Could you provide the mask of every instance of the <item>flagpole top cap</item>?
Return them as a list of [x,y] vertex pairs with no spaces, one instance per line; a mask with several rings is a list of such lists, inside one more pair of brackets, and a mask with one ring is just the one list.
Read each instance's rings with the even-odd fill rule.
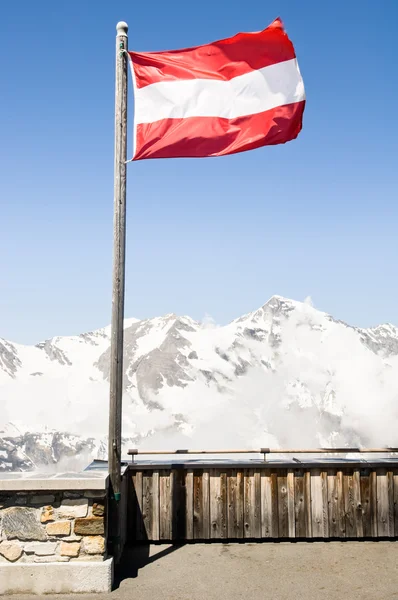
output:
[[116,26],[117,34],[120,35],[125,35],[127,36],[128,29],[128,25],[126,22],[122,21],[119,21]]

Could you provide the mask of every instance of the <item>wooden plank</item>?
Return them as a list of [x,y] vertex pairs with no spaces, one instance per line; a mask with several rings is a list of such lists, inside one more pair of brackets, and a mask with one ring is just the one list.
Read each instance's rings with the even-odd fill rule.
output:
[[278,516],[279,538],[287,538],[289,535],[289,525],[288,502],[287,479],[287,469],[278,469]]
[[228,539],[240,539],[244,537],[244,479],[243,472],[232,469],[228,476],[227,487],[228,519]]
[[185,476],[185,484],[186,506],[185,516],[186,520],[185,530],[186,532],[186,539],[190,540],[194,539],[194,522],[193,518],[194,508],[193,493],[194,495],[193,484],[193,469],[187,469]]
[[322,484],[321,480],[320,469],[312,469],[311,474],[311,506],[312,528],[312,533],[314,538],[323,537],[323,523],[322,500]]
[[254,487],[252,484],[253,469],[245,469],[244,472],[244,537],[247,538],[253,537],[251,535],[251,524],[252,500],[252,488]]
[[219,506],[220,514],[221,529],[220,533],[221,535],[221,539],[227,539],[227,513],[228,515],[227,506],[227,473],[223,471],[220,475],[220,487],[221,493]]
[[360,479],[361,495],[362,519],[363,529],[363,535],[365,538],[372,537],[371,518],[371,505],[370,482],[370,474],[369,469],[363,469],[361,473]]
[[255,499],[254,506],[254,538],[259,539],[261,538],[261,471],[257,468],[254,474],[254,501]]
[[295,498],[294,475],[294,471],[290,468],[287,473],[287,492],[288,514],[288,537],[293,538],[296,536],[295,530]]
[[136,508],[135,533],[135,538],[138,542],[146,539],[144,526],[143,521],[143,516],[142,512],[143,508],[143,475],[142,471],[136,471],[133,477],[134,486],[137,502]]
[[271,484],[272,506],[272,529],[275,534],[275,537],[279,537],[279,517],[278,512],[279,508],[278,495],[278,473],[275,469],[275,471],[271,471]]
[[211,539],[211,532],[210,509],[210,471],[206,469],[203,473],[203,482],[202,486],[203,494],[203,533],[204,539]]
[[355,534],[358,539],[364,537],[363,519],[361,497],[361,489],[360,472],[358,469],[354,469],[353,478],[353,494],[355,513],[356,530]]
[[161,470],[159,473],[159,528],[159,536],[160,540],[165,540],[169,541],[172,540],[172,472],[169,470]]
[[305,520],[306,516],[305,511],[304,486],[304,474],[303,470],[296,470],[294,478],[294,493],[295,523],[295,534],[296,538],[306,538],[306,525]]
[[128,510],[127,514],[128,532],[128,539],[133,542],[135,541],[136,533],[136,516],[138,508],[138,503],[135,490],[134,483],[134,473],[132,473],[130,477],[129,483],[128,500]]
[[278,538],[278,507],[277,484],[277,476],[275,472],[272,473],[270,469],[261,469],[261,536],[264,538]]
[[237,470],[236,487],[236,507],[237,531],[239,537],[244,538],[244,474],[243,470]]
[[346,538],[356,538],[356,512],[354,502],[353,477],[353,473],[352,470],[347,469],[343,475],[344,504],[345,517],[346,529]]
[[318,538],[325,537],[324,509],[327,509],[324,506],[324,482],[321,470],[316,468],[311,470],[311,500],[312,522],[312,534],[314,538]]
[[389,533],[389,537],[394,537],[395,530],[394,527],[394,484],[393,473],[390,469],[387,473],[388,491],[388,513]]
[[311,474],[309,470],[304,473],[304,495],[305,515],[306,537],[311,538],[313,537],[312,528],[312,517],[311,494]]
[[206,539],[204,535],[203,526],[203,470],[195,470],[193,477],[193,531],[194,539]]
[[329,537],[329,530],[328,507],[327,484],[327,471],[323,470],[321,473],[322,491],[322,501],[323,519],[323,523],[324,537]]
[[388,537],[390,533],[389,526],[389,496],[387,470],[384,468],[377,470],[377,517],[378,537]]
[[210,501],[209,492],[210,494],[209,484],[210,480],[209,471],[195,470],[194,473],[194,489],[193,493],[194,511],[194,539],[210,540]]
[[397,538],[398,534],[398,471],[394,469],[393,476],[393,493],[394,515],[394,533]]
[[328,492],[328,508],[329,530],[329,536],[332,538],[340,538],[339,523],[338,501],[337,484],[337,474],[335,470],[328,470],[328,480],[327,484]]
[[371,521],[371,537],[378,537],[378,527],[377,504],[377,474],[376,470],[372,470],[370,474],[370,499]]
[[227,519],[228,527],[228,531],[227,531],[229,539],[234,539],[238,537],[236,533],[237,526],[235,514],[236,508],[236,493],[237,473],[237,469],[231,469],[228,474],[227,485],[227,498],[228,520]]
[[143,471],[143,497],[142,510],[143,522],[145,534],[145,539],[151,540],[152,534],[152,471]]
[[344,538],[346,537],[346,525],[345,510],[344,487],[344,474],[342,470],[338,470],[336,475],[337,495],[337,513],[338,517],[339,537]]
[[210,535],[212,539],[224,539],[227,535],[227,504],[226,481],[226,473],[216,469],[211,469],[210,474],[210,514],[211,528]]
[[253,469],[246,469],[244,473],[244,534],[245,538],[261,538],[261,482],[260,471]]
[[138,515],[140,511],[136,488],[136,473],[131,474],[131,481],[130,485],[128,519],[129,533],[131,541],[136,541],[137,535]]
[[129,541],[133,541],[135,537],[135,517],[137,509],[137,502],[134,487],[134,481],[132,473],[128,480],[127,518],[127,523],[128,533],[127,538]]
[[184,467],[172,468],[172,539],[178,541],[184,541],[186,538],[186,501],[185,478]]
[[271,490],[271,486],[270,469],[262,469],[261,472],[261,534],[262,538],[268,538],[273,537],[272,532],[272,511]]
[[152,524],[151,539],[154,541],[159,541],[160,537],[160,533],[159,506],[160,499],[159,490],[159,471],[155,469],[152,473]]

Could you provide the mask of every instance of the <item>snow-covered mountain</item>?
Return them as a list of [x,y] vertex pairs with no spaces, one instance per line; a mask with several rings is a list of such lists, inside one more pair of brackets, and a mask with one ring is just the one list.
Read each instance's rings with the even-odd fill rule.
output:
[[[398,445],[398,329],[389,323],[370,329],[355,328],[313,308],[309,301],[302,303],[274,296],[261,308],[221,327],[170,314],[160,318],[125,321],[125,347],[123,424],[124,446],[157,449],[184,447],[206,448],[284,446],[331,444]],[[108,416],[110,332],[108,328],[72,337],[56,337],[33,346],[24,346],[0,339],[0,469],[25,469],[57,463],[71,467],[81,457],[84,462],[97,455],[105,458]]]

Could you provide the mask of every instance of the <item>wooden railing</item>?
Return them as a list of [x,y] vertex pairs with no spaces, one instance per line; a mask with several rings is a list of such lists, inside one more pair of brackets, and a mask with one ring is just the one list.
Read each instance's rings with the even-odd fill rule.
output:
[[398,448],[388,447],[382,448],[338,447],[336,448],[293,449],[275,448],[244,449],[242,450],[237,449],[227,450],[198,450],[182,449],[159,451],[132,449],[128,450],[128,455],[132,457],[134,463],[134,456],[158,456],[162,455],[166,456],[177,455],[238,455],[253,454],[262,455],[265,462],[267,455],[278,454],[278,455],[307,454],[334,454],[350,454],[354,453],[369,454],[393,454],[398,453]]
[[[249,461],[217,462],[169,462],[131,463],[128,472],[130,490],[128,503],[129,531],[130,541],[240,540],[247,539],[384,538],[398,537],[398,460],[389,458],[376,461],[342,461],[307,463]],[[392,453],[398,451],[393,448],[367,449],[345,449],[341,452]],[[310,454],[336,453],[338,449],[313,449]],[[193,453],[177,451],[171,454]],[[288,452],[277,449],[276,454]],[[230,455],[240,452],[224,451]],[[171,452],[155,453],[167,455]]]

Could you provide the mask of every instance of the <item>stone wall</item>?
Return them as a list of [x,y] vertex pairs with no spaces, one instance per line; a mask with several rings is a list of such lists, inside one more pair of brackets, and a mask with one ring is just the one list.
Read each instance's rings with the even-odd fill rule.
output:
[[38,491],[8,492],[0,491],[0,565],[6,563],[42,563],[92,561],[103,561],[107,558],[106,549],[106,512],[107,505],[106,492],[98,489],[90,491]]

